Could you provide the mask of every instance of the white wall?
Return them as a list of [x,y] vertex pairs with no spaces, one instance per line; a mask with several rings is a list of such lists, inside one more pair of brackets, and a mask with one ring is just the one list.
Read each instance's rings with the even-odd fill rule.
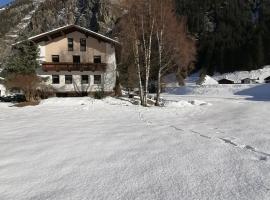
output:
[[0,96],[5,96],[6,94],[6,87],[4,85],[0,84],[0,89],[1,93],[0,91]]
[[[82,72],[76,71],[72,72],[66,71],[62,71],[58,72],[48,72],[50,73],[43,72],[39,72],[38,75],[40,75],[42,77],[47,78],[47,84],[52,86],[57,92],[93,92],[98,90],[102,87],[103,81],[103,73],[99,72],[95,72],[87,71]],[[94,75],[100,75],[102,76],[101,81],[102,79],[102,84],[100,85],[94,84]],[[89,77],[89,84],[81,84],[81,75],[88,75]],[[72,75],[73,79],[73,83],[71,84],[65,84],[65,75]],[[52,84],[52,75],[59,75],[60,83],[58,84]]]
[[39,61],[42,62],[46,61],[46,49],[45,42],[40,42],[42,43],[39,43],[38,47],[40,52],[40,56]]
[[104,90],[108,92],[113,91],[114,87],[115,87],[116,79],[116,69],[117,65],[116,62],[116,58],[115,47],[112,45],[108,43],[106,45],[106,61],[107,65],[105,74],[104,75]]
[[[47,84],[52,86],[56,91],[61,92],[79,92],[83,91],[92,92],[99,90],[103,87],[105,92],[112,92],[115,86],[116,78],[116,60],[115,47],[112,45],[108,43],[107,45],[106,43],[106,59],[105,63],[107,63],[106,70],[105,72],[99,71],[94,72],[90,71],[83,71],[85,72],[75,71],[70,72],[68,71],[62,71],[58,72],[54,71],[44,72],[41,68],[37,70],[37,74],[42,77],[48,77]],[[89,75],[89,81],[90,81],[88,85],[81,85],[81,75]],[[94,75],[101,75],[102,84],[100,85],[95,85],[94,82]],[[60,84],[52,84],[52,75],[60,75]],[[73,84],[65,84],[65,75],[73,75]],[[42,46],[40,46],[40,50],[41,58],[43,57],[43,53]]]

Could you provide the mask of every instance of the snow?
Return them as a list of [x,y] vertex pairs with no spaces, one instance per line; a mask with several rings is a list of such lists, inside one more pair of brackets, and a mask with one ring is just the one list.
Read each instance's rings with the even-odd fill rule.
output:
[[[260,90],[253,87],[247,88],[238,88],[238,94],[229,93],[231,88],[215,86],[213,96],[210,92],[205,94],[196,92],[207,91],[203,85],[201,91],[198,87],[191,95],[162,94],[166,101],[165,106],[160,108],[154,107],[145,108],[131,104],[127,99],[122,100],[110,97],[103,100],[96,100],[89,98],[53,98],[43,101],[38,106],[18,108],[5,103],[0,103],[0,199],[5,200],[18,199],[22,200],[35,199],[43,200],[88,199],[101,199],[120,200],[135,199],[139,200],[170,199],[180,199],[184,200],[197,199],[203,200],[210,199],[219,199],[226,200],[237,199],[268,200],[270,195],[270,147],[269,120],[270,101],[262,100]],[[265,93],[270,90],[270,85],[259,85],[261,91]]]
[[174,73],[170,73],[172,74],[169,74],[165,76],[164,75],[163,81],[166,85],[166,87],[179,87],[179,83],[176,77],[176,74]]
[[217,85],[218,83],[216,80],[211,77],[207,75],[206,74],[204,81],[200,84],[203,85]]
[[16,34],[7,34],[6,37],[8,37],[15,38],[19,36]]
[[31,3],[34,5],[34,9],[32,10],[23,17],[19,23],[8,32],[5,36],[7,39],[3,40],[7,43],[13,43],[15,38],[17,38],[19,33],[25,29],[29,24],[33,15],[36,11],[42,2],[44,2],[44,0],[35,0]]
[[185,83],[187,86],[192,85],[196,85],[200,78],[200,72],[196,72],[198,73],[194,73],[187,77],[185,81]]
[[181,100],[179,101],[170,101],[165,104],[167,108],[168,107],[174,107],[176,108],[181,107],[179,108],[183,107],[196,106],[201,106],[210,105],[212,104],[199,100],[193,100],[191,101]]
[[166,87],[166,92],[169,93],[179,95],[197,96],[210,97],[234,98],[253,98],[263,100],[267,99],[266,100],[270,99],[270,84],[230,84],[226,85],[201,85],[203,86],[195,85],[189,85],[181,87],[167,88]]
[[247,78],[255,80],[259,83],[264,83],[264,79],[270,76],[270,66],[266,66],[261,69],[249,71],[239,71],[231,73],[221,74],[216,74],[213,78],[218,81],[218,80],[225,79],[231,80],[235,82],[236,83],[241,83],[241,79],[242,80]]

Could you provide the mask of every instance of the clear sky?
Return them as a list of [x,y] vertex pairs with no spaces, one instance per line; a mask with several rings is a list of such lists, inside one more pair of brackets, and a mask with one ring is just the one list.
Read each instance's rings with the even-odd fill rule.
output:
[[10,0],[0,0],[0,6],[2,6],[12,1]]

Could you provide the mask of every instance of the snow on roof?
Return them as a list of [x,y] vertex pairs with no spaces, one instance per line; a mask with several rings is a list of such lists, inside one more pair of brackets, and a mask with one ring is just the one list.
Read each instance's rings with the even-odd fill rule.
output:
[[119,44],[119,42],[115,40],[103,35],[96,32],[90,30],[86,28],[76,25],[75,25],[71,24],[73,25],[68,25],[57,28],[47,32],[43,33],[40,34],[29,38],[29,40],[33,40],[43,37],[52,33],[59,32],[59,31],[68,29],[73,28],[84,31],[90,34],[98,37],[105,40],[109,41],[113,43]]

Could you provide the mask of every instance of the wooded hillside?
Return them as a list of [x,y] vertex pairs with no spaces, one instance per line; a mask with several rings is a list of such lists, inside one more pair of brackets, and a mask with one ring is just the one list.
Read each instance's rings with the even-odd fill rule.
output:
[[188,15],[188,26],[190,31],[197,36],[199,47],[197,68],[202,68],[209,73],[220,72],[228,72],[238,70],[249,70],[259,68],[270,63],[270,0],[184,0],[176,0],[178,15]]

